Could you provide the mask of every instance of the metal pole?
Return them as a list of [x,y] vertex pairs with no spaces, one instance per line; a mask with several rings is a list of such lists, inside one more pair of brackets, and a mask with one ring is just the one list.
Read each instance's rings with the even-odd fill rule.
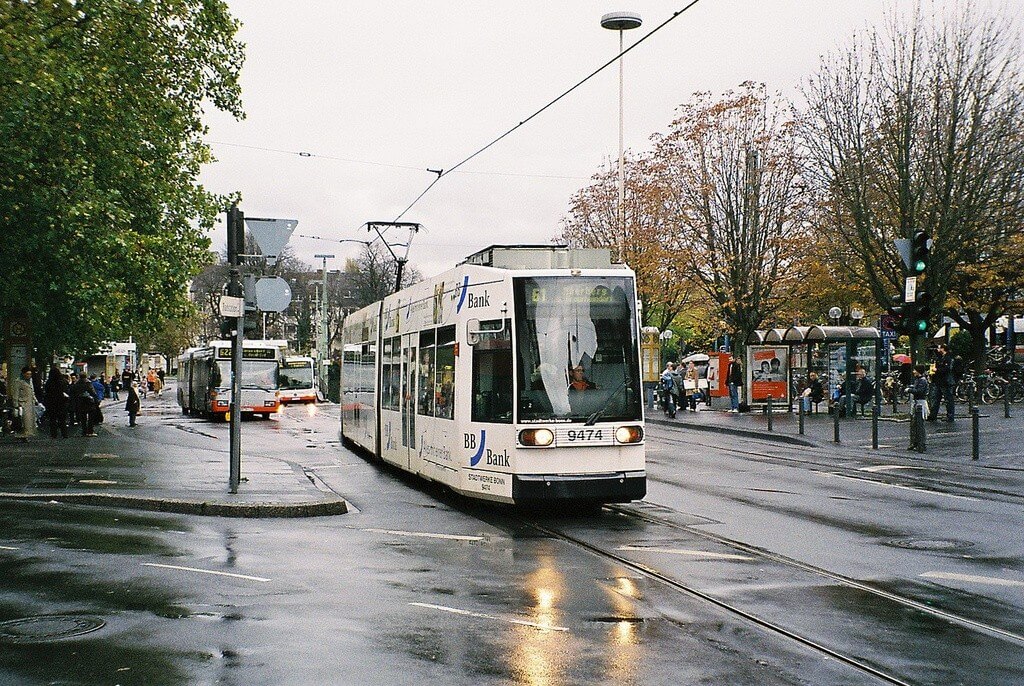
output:
[[976,461],[979,460],[980,446],[979,423],[979,411],[977,407],[971,407],[970,411],[972,424],[972,460]]
[[1004,418],[1011,419],[1010,408],[1010,398],[1012,387],[1012,382],[1008,379],[1004,386],[1003,400],[1004,402]]
[[625,218],[624,197],[625,199],[624,186],[625,179],[624,172],[624,72],[622,53],[624,45],[624,31],[620,29],[619,34],[620,41],[619,50],[619,127],[618,200],[619,237],[618,254],[618,263],[624,263]]
[[879,446],[878,441],[878,420],[880,409],[876,404],[872,410],[872,449],[877,450]]
[[924,411],[924,407],[916,407],[914,414],[915,420],[917,427],[917,439],[916,448],[917,452],[922,453],[926,452],[926,431]]
[[805,430],[805,398],[801,396],[798,399],[798,418],[799,434],[804,436]]
[[834,442],[839,444],[840,440],[840,425],[839,421],[840,403],[837,402],[833,404],[834,433]]
[[[234,338],[232,347],[230,416],[229,439],[229,491],[233,494],[237,494],[240,481],[241,439],[240,427],[241,413],[241,370],[245,315],[243,307],[242,316],[233,318]],[[244,250],[244,216],[238,209],[236,205],[229,210],[227,223],[230,267],[228,293],[234,297],[242,297],[244,293],[240,277],[240,255]]]
[[773,397],[770,393],[767,398],[767,432],[773,432]]

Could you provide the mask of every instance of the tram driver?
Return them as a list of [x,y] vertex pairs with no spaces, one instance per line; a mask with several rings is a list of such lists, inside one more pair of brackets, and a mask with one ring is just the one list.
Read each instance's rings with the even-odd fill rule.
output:
[[585,375],[585,371],[582,365],[576,365],[571,370],[571,380],[569,386],[570,391],[583,391],[595,389],[597,388],[596,384],[587,379]]

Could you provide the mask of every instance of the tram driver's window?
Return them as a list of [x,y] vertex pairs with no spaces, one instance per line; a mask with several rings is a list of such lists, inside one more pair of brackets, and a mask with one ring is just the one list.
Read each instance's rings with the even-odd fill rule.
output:
[[492,423],[511,423],[513,394],[512,377],[512,353],[510,329],[510,320],[492,320],[481,322],[477,343],[472,348],[473,361],[472,366],[472,421]]

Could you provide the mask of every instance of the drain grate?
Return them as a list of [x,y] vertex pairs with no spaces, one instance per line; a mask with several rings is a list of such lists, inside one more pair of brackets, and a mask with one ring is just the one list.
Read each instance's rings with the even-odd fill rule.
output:
[[888,541],[887,544],[895,547],[913,550],[928,551],[957,551],[971,548],[974,544],[972,542],[950,539],[901,539]]
[[604,616],[600,617],[596,617],[590,620],[599,623],[620,623],[639,624],[644,622],[647,620],[643,617],[629,616],[618,617],[612,616]]
[[96,631],[105,626],[105,621],[97,617],[82,615],[43,615],[10,620],[0,623],[0,642],[13,643],[43,643],[76,637]]

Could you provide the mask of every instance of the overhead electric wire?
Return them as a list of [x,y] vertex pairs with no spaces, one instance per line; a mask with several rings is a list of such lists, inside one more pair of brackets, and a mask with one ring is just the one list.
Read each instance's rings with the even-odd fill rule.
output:
[[440,172],[409,206],[398,215],[394,221],[398,221],[402,217],[426,195],[440,179],[454,172],[460,167],[490,148],[567,96],[602,71],[619,60],[626,54],[638,46],[679,16],[697,4],[701,0],[693,0],[679,10],[627,48],[589,74],[529,116],[490,142],[449,168]]
[[[603,64],[533,113],[485,145],[447,169],[425,169],[436,175],[427,186],[392,222],[397,222],[406,214],[443,178],[458,171],[463,166],[559,102],[595,76],[616,62],[696,4],[701,0],[692,0],[631,45]],[[209,140],[210,144],[251,149],[347,162],[361,164],[419,171],[425,171],[416,167],[319,154],[302,151],[295,151]],[[537,175],[479,171],[462,173],[487,174],[513,176],[540,176],[546,178],[583,178],[551,175]],[[328,239],[320,237],[296,234],[301,237],[334,242],[357,242],[369,245],[376,241],[376,237],[367,242],[353,239]]]
[[[415,171],[420,172],[424,171],[423,167],[358,159],[296,150],[291,150],[262,146],[211,140],[207,144],[284,154],[301,157],[323,159],[349,163]],[[541,174],[506,172],[477,170],[479,171],[459,170],[459,174],[486,175],[533,178],[544,178],[574,180],[589,180],[588,177],[548,174]]]

